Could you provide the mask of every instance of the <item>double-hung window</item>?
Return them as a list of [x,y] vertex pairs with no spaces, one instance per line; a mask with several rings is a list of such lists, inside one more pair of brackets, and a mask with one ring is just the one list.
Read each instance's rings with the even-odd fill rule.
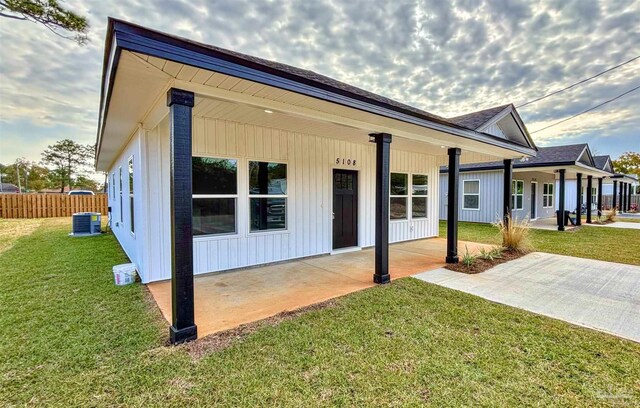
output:
[[396,220],[407,219],[407,202],[409,194],[408,185],[408,175],[404,173],[390,173],[390,220]]
[[463,180],[463,198],[462,209],[467,210],[480,210],[479,196],[480,198],[479,189],[480,180]]
[[249,161],[249,182],[250,232],[256,232],[272,230],[283,230],[287,228],[287,165],[283,163],[254,161]]
[[133,235],[135,233],[134,220],[134,175],[133,160],[133,156],[131,156],[128,163],[129,195],[129,205],[130,231]]
[[596,206],[597,204],[597,189],[596,187],[592,187],[591,192],[591,202],[593,206]]
[[553,194],[554,184],[552,183],[544,183],[543,186],[543,208],[548,208],[553,207],[554,203],[554,198]]
[[111,177],[111,198],[112,202],[114,199],[115,201],[116,191],[115,172],[112,172]]
[[524,180],[512,180],[512,209],[517,210],[523,210],[524,192]]
[[236,221],[236,214],[238,189],[237,176],[238,164],[237,160],[205,157],[192,157],[193,213],[193,236],[206,235],[231,234],[237,232]]
[[427,218],[428,188],[428,176],[420,174],[412,174],[412,218]]

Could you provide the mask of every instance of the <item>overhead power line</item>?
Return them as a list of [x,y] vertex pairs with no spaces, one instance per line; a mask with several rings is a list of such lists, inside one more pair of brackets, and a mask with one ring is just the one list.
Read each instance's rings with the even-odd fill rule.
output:
[[614,101],[628,94],[640,89],[640,85],[634,88],[627,91],[613,98],[606,101],[586,110],[572,116],[537,130],[530,132],[530,134],[536,133],[549,128],[565,122],[575,118],[581,115],[594,110],[604,105]]
[[560,93],[579,85],[589,81],[604,74],[621,67],[634,61],[640,58],[640,56],[637,56],[627,61],[610,68],[597,74],[570,85],[564,88],[557,90],[545,95],[540,97],[516,106],[516,109],[533,103],[549,97]]

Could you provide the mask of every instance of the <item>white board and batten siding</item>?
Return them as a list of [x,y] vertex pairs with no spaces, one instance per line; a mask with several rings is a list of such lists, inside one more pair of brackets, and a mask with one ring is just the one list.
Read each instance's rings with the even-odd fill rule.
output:
[[[217,119],[195,116],[193,126],[193,156],[238,159],[238,192],[236,216],[236,234],[194,237],[194,273],[200,274],[323,254],[332,253],[332,234],[333,168],[355,169],[358,173],[358,247],[373,247],[375,239],[375,145],[364,140],[360,143]],[[148,239],[141,262],[145,266],[141,272],[143,283],[170,278],[169,167],[169,136],[168,121],[166,117],[155,129],[146,132],[142,139],[147,158],[144,171],[147,194],[146,211]],[[249,232],[248,164],[250,160],[282,162],[287,164],[287,229],[261,232]],[[429,178],[428,217],[424,219],[390,221],[390,242],[438,236],[438,157],[411,152],[394,150],[392,143],[391,158],[391,171],[412,174],[426,174]],[[356,165],[336,164],[338,158],[355,160]],[[409,213],[411,203],[408,198]]]

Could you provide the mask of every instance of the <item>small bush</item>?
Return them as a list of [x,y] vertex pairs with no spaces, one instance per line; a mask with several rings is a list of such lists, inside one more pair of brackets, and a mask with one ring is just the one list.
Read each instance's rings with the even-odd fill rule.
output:
[[476,256],[472,254],[468,251],[468,248],[465,244],[465,252],[462,258],[462,264],[468,267],[472,266],[475,262]]
[[516,219],[513,219],[508,215],[506,220],[502,219],[496,224],[499,229],[502,237],[502,247],[507,250],[521,253],[525,253],[531,250],[531,246],[529,236],[530,227],[528,219],[520,221]]
[[606,222],[614,222],[617,215],[617,211],[615,207],[614,207],[605,215],[604,220]]
[[499,246],[495,246],[489,250],[484,248],[481,248],[479,252],[478,258],[489,261],[493,261],[497,259],[501,259],[503,257],[502,254],[503,249]]

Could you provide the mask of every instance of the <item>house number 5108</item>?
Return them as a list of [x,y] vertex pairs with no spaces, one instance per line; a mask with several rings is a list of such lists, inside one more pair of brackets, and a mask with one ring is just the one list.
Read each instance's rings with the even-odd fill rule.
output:
[[336,158],[336,164],[349,165],[355,166],[356,165],[356,161],[355,159],[345,158]]

